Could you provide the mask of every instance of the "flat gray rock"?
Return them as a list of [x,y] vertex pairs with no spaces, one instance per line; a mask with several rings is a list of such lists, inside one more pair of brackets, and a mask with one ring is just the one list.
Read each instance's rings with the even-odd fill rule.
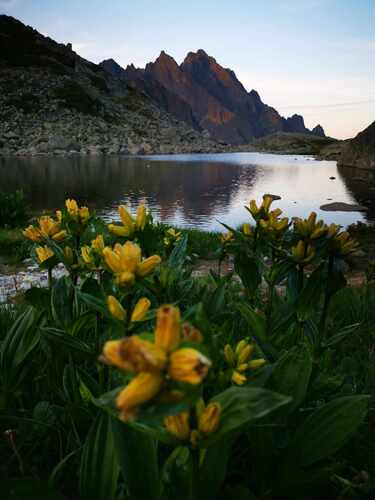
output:
[[320,209],[324,211],[329,211],[334,212],[332,211],[354,212],[366,211],[368,210],[366,206],[355,204],[350,204],[342,202],[335,202],[326,204],[320,206]]

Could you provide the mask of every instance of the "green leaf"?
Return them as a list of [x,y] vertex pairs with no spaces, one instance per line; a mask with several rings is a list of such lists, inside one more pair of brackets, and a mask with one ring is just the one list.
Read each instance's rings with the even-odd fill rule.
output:
[[101,298],[96,297],[96,296],[78,291],[77,294],[79,299],[83,302],[91,309],[98,312],[104,316],[110,316],[105,300]]
[[52,314],[53,318],[56,323],[64,328],[68,329],[72,321],[72,307],[74,292],[74,290],[68,277],[64,276],[55,282],[52,289],[51,298],[51,306]]
[[157,448],[157,444],[155,440],[147,434],[139,431],[127,424],[116,419],[112,419],[112,429],[116,452],[125,484],[127,490],[130,498],[140,500],[160,500],[160,490],[158,469]]
[[114,442],[111,426],[111,416],[104,414],[100,414],[95,420],[92,425],[87,436],[83,449],[80,468],[80,500],[111,500],[115,498],[118,480],[119,468],[115,451]]
[[12,480],[1,482],[1,492],[3,500],[64,500],[64,497],[58,492],[51,488],[48,482],[27,479],[23,480]]
[[238,252],[235,257],[234,267],[236,272],[240,277],[243,284],[249,291],[250,293],[254,293],[257,289],[261,282],[262,278],[259,268],[259,264],[256,258],[252,256],[248,256],[245,252]]
[[296,310],[299,320],[303,321],[312,316],[317,310],[322,293],[325,289],[326,285],[326,281],[323,275],[325,273],[322,265],[315,270],[307,280],[301,292],[298,297],[296,304]]
[[193,482],[194,478],[193,463],[193,457],[188,447],[180,446],[175,448],[166,461],[162,470],[162,500],[173,500],[177,499],[182,500],[189,500],[193,498]]
[[231,387],[210,400],[219,403],[222,409],[219,427],[217,431],[207,438],[204,442],[205,446],[210,446],[215,442],[219,441],[226,435],[270,413],[276,409],[290,402],[292,398],[267,390],[254,387]]
[[280,410],[283,414],[290,413],[299,407],[304,400],[309,383],[312,370],[312,357],[307,346],[295,346],[294,348],[282,355],[274,365],[271,377],[269,388],[281,394],[292,397],[292,401]]
[[37,345],[40,339],[40,331],[38,326],[42,315],[36,315],[33,307],[28,307],[25,312],[18,317],[6,335],[1,345],[0,356],[0,372],[3,384],[10,390],[9,384],[18,383],[21,378],[19,375],[19,371],[25,360],[29,354]]
[[200,467],[200,479],[199,492],[201,500],[213,500],[217,498],[221,486],[224,481],[226,475],[227,465],[229,458],[232,445],[232,439],[223,439],[207,449]]
[[297,430],[290,447],[289,453],[296,456],[295,458],[301,466],[309,466],[333,454],[345,444],[353,435],[364,420],[368,410],[368,406],[369,396],[351,396],[338,398],[322,406],[310,415]]
[[184,237],[180,239],[176,246],[175,246],[168,259],[167,262],[168,267],[175,268],[181,267],[184,262],[186,258],[187,245],[188,237],[186,234]]

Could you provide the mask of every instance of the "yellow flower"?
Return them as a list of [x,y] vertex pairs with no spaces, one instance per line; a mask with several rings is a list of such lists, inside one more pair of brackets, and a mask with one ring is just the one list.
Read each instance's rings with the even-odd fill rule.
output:
[[144,277],[151,273],[156,267],[160,264],[161,260],[160,256],[156,255],[153,255],[142,261],[138,266],[137,271],[137,275],[141,277]]
[[248,344],[239,352],[237,360],[237,365],[242,365],[240,364],[246,363],[251,356],[254,350],[254,346],[249,344]]
[[56,210],[56,217],[59,223],[60,222],[61,224],[62,218],[62,211],[60,210]]
[[180,344],[180,313],[178,308],[171,305],[164,305],[159,308],[157,312],[157,319],[155,333],[155,344],[167,352],[174,350]]
[[131,322],[135,322],[142,321],[147,313],[151,305],[151,303],[149,299],[144,297],[144,298],[139,299],[134,308],[130,319]]
[[121,237],[125,237],[130,235],[130,232],[127,226],[121,226],[113,224],[109,224],[108,227],[109,231],[115,235]]
[[198,421],[198,430],[204,434],[209,434],[214,432],[218,429],[220,420],[221,411],[221,407],[219,403],[210,403],[204,410],[201,414]]
[[308,240],[314,240],[319,238],[327,233],[327,227],[322,220],[317,222],[317,215],[315,212],[311,212],[311,213],[307,219],[302,219],[298,217],[294,218],[294,229],[297,234],[303,239]]
[[79,215],[81,220],[86,221],[90,216],[90,215],[88,207],[84,206],[83,206],[79,208]]
[[243,385],[247,380],[246,376],[234,370],[231,378],[232,382],[236,384],[237,385]]
[[136,219],[135,223],[137,228],[143,230],[146,222],[146,209],[144,205],[142,204],[138,206],[136,215]]
[[95,239],[91,241],[91,247],[101,256],[105,247],[103,236],[100,233]]
[[41,240],[43,238],[39,230],[40,229],[38,229],[31,225],[30,225],[22,231],[24,236],[32,241],[36,242]]
[[51,217],[47,216],[43,216],[39,218],[40,234],[45,238],[52,237],[59,232],[59,223],[55,222]]
[[229,231],[228,233],[221,235],[221,242],[224,246],[225,245],[229,243],[234,240],[234,236],[233,232]]
[[262,204],[258,207],[255,200],[251,200],[249,206],[248,210],[256,221],[260,219],[267,219],[269,209],[273,201],[273,200],[272,196],[266,195],[264,195],[263,198]]
[[95,261],[94,258],[92,254],[92,248],[87,245],[85,245],[81,247],[81,255],[83,260],[85,264],[91,267],[95,265]]
[[199,343],[203,341],[203,337],[200,331],[196,328],[188,323],[184,323],[182,326],[182,337],[184,341],[189,342],[199,342]]
[[56,221],[49,216],[43,216],[38,219],[39,228],[29,225],[23,232],[24,236],[31,240],[35,242],[44,239],[51,238],[57,241],[60,241],[65,238],[67,234],[65,230],[60,230],[60,223]]
[[35,249],[39,262],[42,263],[44,262],[54,255],[54,253],[51,249],[46,246],[42,247],[38,247]]
[[291,252],[293,260],[301,266],[305,266],[314,259],[316,252],[314,247],[309,244],[305,244],[304,240],[299,240],[296,246],[291,248]]
[[248,364],[248,368],[251,370],[255,370],[262,367],[266,364],[266,360],[262,358],[261,358],[250,361]]
[[125,271],[116,276],[116,282],[121,285],[133,285],[135,281],[135,277],[134,273],[127,271]]
[[140,246],[128,240],[124,245],[116,244],[113,250],[106,246],[103,251],[104,260],[107,265],[115,275],[116,281],[121,284],[126,284],[133,283],[136,275],[143,277],[150,273],[156,266],[161,261],[160,257],[156,255],[142,261],[141,256],[141,251]]
[[[140,378],[136,377],[130,384],[131,388],[124,394],[130,398],[130,402],[125,398],[125,406],[121,400],[119,405],[123,419],[134,416],[138,406],[155,396],[161,390],[163,379],[169,384],[169,378],[179,381],[195,385],[200,383],[206,375],[211,364],[209,360],[199,352],[190,348],[182,348],[171,352],[171,348],[176,349],[180,341],[180,314],[178,309],[171,306],[162,306],[157,313],[157,325],[155,329],[155,343],[141,339],[137,334],[124,339],[106,342],[103,349],[102,361],[126,371],[142,374],[157,374],[159,379],[151,379],[152,397],[146,392],[145,399],[135,400],[134,387],[138,387],[134,381]],[[167,385],[165,389],[160,395],[159,402],[178,401],[185,396],[182,390],[174,390]]]
[[246,223],[244,223],[243,226],[243,231],[244,235],[251,236],[252,234],[252,229],[250,224]]
[[164,424],[170,434],[171,434],[180,440],[184,441],[188,440],[190,436],[189,413],[187,412],[182,412],[175,415],[168,416],[164,418]]
[[110,295],[107,298],[107,305],[108,309],[112,315],[113,316],[119,320],[122,321],[126,318],[126,312],[120,303],[114,296]]
[[68,233],[64,230],[62,230],[52,236],[52,239],[55,241],[60,241],[66,238],[67,234]]
[[118,210],[123,226],[127,228],[129,232],[129,235],[134,229],[134,221],[131,215],[125,206],[122,205],[118,207]]
[[73,217],[78,217],[79,213],[79,208],[77,202],[73,199],[67,199],[65,202],[66,208],[69,214]]
[[142,339],[135,335],[116,341],[107,341],[103,349],[103,354],[106,362],[126,371],[135,373],[152,371],[161,371],[166,367],[167,359],[166,353],[154,344]]
[[137,375],[119,394],[116,400],[117,407],[120,411],[122,419],[126,421],[134,418],[139,406],[152,399],[158,394],[163,384],[163,377],[161,373],[155,372],[142,372]]
[[224,355],[226,360],[229,365],[234,366],[236,365],[236,357],[234,352],[232,348],[228,343],[224,348]]
[[209,367],[211,366],[211,362],[202,354],[197,350],[190,348],[181,348],[171,354],[170,359],[169,369],[168,371],[171,378],[175,380],[195,385],[199,384],[204,379],[208,372]]

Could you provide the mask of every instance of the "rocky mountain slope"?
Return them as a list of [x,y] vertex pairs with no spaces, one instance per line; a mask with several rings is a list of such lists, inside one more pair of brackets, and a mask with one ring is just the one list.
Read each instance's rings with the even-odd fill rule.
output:
[[[210,139],[207,134],[193,128],[189,122],[189,109],[181,103],[181,121],[170,115],[163,109],[142,92],[122,79],[112,75],[99,66],[84,59],[74,52],[70,44],[59,44],[9,16],[0,15],[0,155],[77,154],[96,154],[109,153],[134,154],[221,151],[223,146]],[[164,100],[171,99],[167,93]]]
[[339,166],[348,167],[361,170],[375,171],[375,121],[371,125],[361,132],[353,139],[349,141],[343,151],[338,163]]
[[198,130],[207,130],[214,139],[235,145],[248,143],[253,139],[277,132],[293,132],[324,136],[324,129],[319,124],[311,131],[305,127],[303,116],[297,115],[285,119],[273,108],[263,103],[258,93],[254,90],[247,92],[232,70],[224,68],[202,50],[195,52],[189,52],[182,64],[178,65],[174,59],[163,51],[155,61],[146,65],[145,69],[138,69],[131,65],[124,69],[112,59],[104,61],[100,64],[107,72],[134,84],[138,89],[146,93],[157,103],[180,120],[183,120]]
[[336,160],[341,153],[343,147],[344,141],[340,141],[329,137],[324,137],[303,133],[278,132],[261,138],[255,139],[251,144],[254,150],[261,152],[269,152],[287,154],[292,154],[315,155],[322,159],[332,160]]

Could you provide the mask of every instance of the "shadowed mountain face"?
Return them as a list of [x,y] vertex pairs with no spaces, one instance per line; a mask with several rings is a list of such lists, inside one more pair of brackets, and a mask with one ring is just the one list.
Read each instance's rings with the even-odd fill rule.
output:
[[253,139],[277,132],[298,132],[324,136],[324,129],[319,125],[311,131],[305,127],[303,117],[298,115],[285,119],[273,108],[263,103],[258,93],[254,90],[247,92],[232,70],[224,68],[202,50],[195,52],[189,52],[182,64],[178,65],[174,59],[163,51],[155,61],[146,65],[145,69],[138,69],[131,65],[124,69],[111,59],[101,62],[102,67],[112,74],[133,83],[137,88],[145,92],[155,101],[179,119],[186,121],[195,128],[207,130],[214,139],[233,144],[241,144],[249,142]]
[[374,171],[375,169],[375,121],[371,125],[361,132],[353,139],[349,141],[342,153],[339,163],[340,166],[353,167],[354,169],[358,169]]

